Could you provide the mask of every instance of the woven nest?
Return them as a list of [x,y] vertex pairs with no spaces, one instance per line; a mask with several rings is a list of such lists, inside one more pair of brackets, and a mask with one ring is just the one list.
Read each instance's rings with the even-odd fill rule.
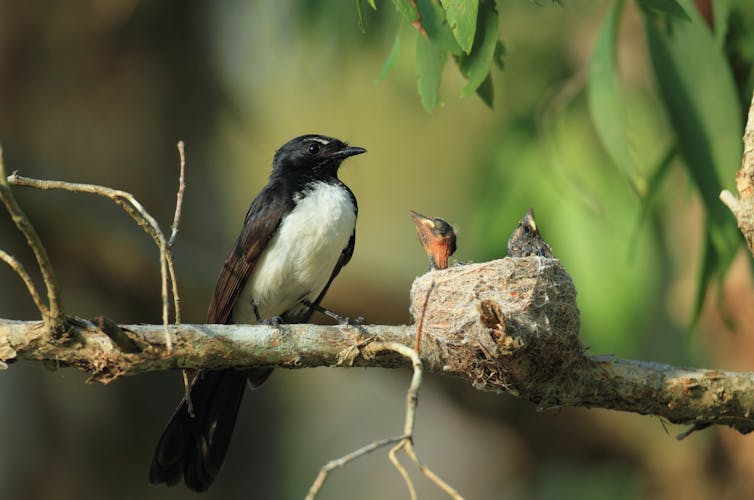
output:
[[574,364],[584,362],[584,349],[579,339],[579,312],[576,303],[576,290],[570,277],[557,259],[539,257],[507,258],[479,264],[459,265],[440,271],[432,271],[416,279],[411,290],[411,311],[415,321],[423,320],[422,334],[425,340],[443,347],[442,365],[444,371],[472,378],[477,387],[492,390],[506,390],[516,393],[526,391],[527,385],[557,378],[567,378]]

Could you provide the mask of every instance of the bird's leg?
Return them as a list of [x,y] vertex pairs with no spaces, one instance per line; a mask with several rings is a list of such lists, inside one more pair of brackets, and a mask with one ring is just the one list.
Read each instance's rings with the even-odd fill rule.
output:
[[319,304],[315,304],[303,297],[299,301],[308,308],[321,313],[335,320],[342,325],[361,325],[365,323],[365,320],[361,315],[354,319],[346,316],[341,316],[334,312],[327,309]]
[[259,310],[258,305],[254,299],[252,299],[251,302],[252,307],[255,317],[257,324],[263,324],[269,326],[278,326],[284,322],[281,316],[275,316],[269,319],[262,319]]

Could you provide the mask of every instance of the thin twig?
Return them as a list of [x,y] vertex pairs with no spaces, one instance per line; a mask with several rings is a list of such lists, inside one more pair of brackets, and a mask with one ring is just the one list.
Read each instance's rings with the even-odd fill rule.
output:
[[375,441],[337,459],[331,461],[324,465],[306,495],[305,500],[313,500],[316,496],[323,485],[329,473],[334,470],[343,467],[352,461],[376,450],[402,440],[407,436],[402,435]]
[[10,187],[11,179],[15,174],[7,178],[1,148],[0,149],[0,198],[11,216],[16,226],[23,235],[33,252],[47,291],[48,307],[48,315],[42,319],[50,324],[52,330],[59,328],[64,322],[64,316],[61,297],[56,277],[48,255],[34,227],[17,202]]
[[421,386],[423,368],[418,349],[425,314],[430,295],[436,284],[433,279],[426,295],[418,322],[416,343],[417,348],[413,350],[401,344],[385,345],[385,348],[398,352],[412,361],[413,371],[413,376],[406,400],[406,413],[404,425],[404,433],[407,437],[398,443],[389,453],[389,458],[406,482],[412,500],[416,499],[416,493],[412,482],[407,472],[397,458],[396,453],[401,450],[405,452],[423,474],[453,499],[459,500],[463,498],[458,492],[420,461],[414,449],[413,440],[416,409],[418,402],[418,392]]
[[414,463],[425,476],[433,482],[449,496],[455,500],[463,500],[463,497],[452,487],[420,461],[417,456],[412,442],[408,440],[405,440],[401,443],[405,443],[404,450]]
[[[413,423],[417,398],[416,393],[421,383],[421,361],[415,351],[409,347],[396,342],[378,342],[368,344],[362,353],[371,357],[382,351],[391,351],[396,352],[412,360],[414,368],[414,373],[407,398],[409,408],[407,408],[407,418]],[[321,488],[330,471],[342,467],[353,460],[382,447],[398,442],[402,442],[407,439],[411,439],[410,434],[406,429],[411,427],[404,426],[404,432],[402,436],[376,441],[365,446],[338,459],[329,462],[323,466],[308,492],[305,500],[313,500]]]
[[403,449],[421,471],[431,480],[450,496],[456,499],[462,498],[456,491],[419,461],[413,448],[413,433],[415,422],[416,409],[418,402],[418,392],[421,386],[423,370],[422,363],[417,351],[405,345],[395,342],[373,342],[364,348],[363,355],[371,357],[382,351],[393,351],[411,360],[413,371],[412,380],[406,396],[406,410],[403,436],[398,438],[391,438],[374,442],[339,459],[331,461],[323,467],[312,485],[306,498],[308,500],[313,500],[323,485],[328,473],[332,470],[344,466],[349,462],[381,447],[397,442],[396,446],[392,448],[388,455],[392,463],[401,474],[407,485],[412,500],[417,499],[415,488],[406,470],[400,463],[395,455],[398,450]]
[[[171,255],[164,236],[157,222],[132,194],[124,191],[98,185],[34,179],[20,176],[15,172],[6,179],[13,185],[31,187],[43,190],[63,190],[67,191],[94,194],[111,199],[130,215],[143,230],[154,239],[160,251],[160,266],[162,285],[162,315],[166,348],[169,353],[172,349],[172,341],[169,329],[168,271],[170,274],[170,278],[174,285],[173,292],[177,298],[175,273]],[[51,315],[53,309],[51,304]]]
[[401,440],[397,445],[392,448],[388,454],[388,458],[401,475],[403,478],[409,491],[410,500],[418,500],[413,482],[405,467],[402,465],[397,457],[397,452],[404,448],[406,440]]
[[176,198],[176,205],[173,222],[171,228],[171,235],[168,242],[168,247],[171,249],[178,234],[185,187],[185,167],[186,163],[185,156],[185,149],[183,141],[179,141],[177,145],[180,159],[180,164],[179,187]]
[[42,300],[36,287],[21,263],[16,259],[2,250],[0,250],[0,260],[4,261],[18,274],[25,284],[40,313],[43,318],[49,316],[49,310]]

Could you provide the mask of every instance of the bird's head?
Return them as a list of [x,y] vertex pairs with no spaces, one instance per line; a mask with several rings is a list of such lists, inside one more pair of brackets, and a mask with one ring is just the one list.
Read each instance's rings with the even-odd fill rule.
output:
[[351,146],[338,139],[321,135],[310,134],[297,137],[289,141],[276,152],[273,163],[273,175],[297,178],[308,180],[326,180],[337,176],[337,172],[343,160],[349,157],[367,152],[364,148]]
[[430,260],[430,266],[434,269],[447,269],[449,258],[456,250],[456,235],[452,226],[444,220],[438,217],[431,218],[422,215],[414,211],[409,211],[414,222],[422,245]]

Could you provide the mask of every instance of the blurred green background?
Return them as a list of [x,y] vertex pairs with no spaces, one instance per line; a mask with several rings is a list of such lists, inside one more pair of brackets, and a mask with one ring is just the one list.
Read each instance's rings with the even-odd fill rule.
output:
[[[365,8],[366,33],[361,32],[354,3],[277,1],[151,2],[132,0],[48,3],[0,1],[0,138],[7,168],[32,177],[98,183],[132,192],[167,230],[172,218],[178,171],[176,141],[185,140],[188,154],[187,187],[181,231],[174,249],[185,322],[203,323],[215,279],[250,201],[267,179],[274,150],[295,135],[314,132],[337,136],[370,151],[347,162],[340,174],[359,199],[356,253],[324,299],[328,308],[375,323],[408,323],[408,291],[413,278],[428,269],[407,210],[445,217],[458,228],[458,262],[481,261],[505,256],[506,239],[528,207],[534,207],[541,231],[574,279],[579,295],[584,340],[592,353],[739,370],[754,369],[754,336],[749,254],[740,250],[725,279],[713,283],[696,330],[689,332],[703,257],[706,209],[678,157],[672,159],[651,199],[639,197],[603,148],[590,115],[586,88],[590,59],[612,1],[567,0],[562,7],[519,0],[498,0],[502,37],[506,45],[505,72],[493,71],[496,105],[491,111],[478,97],[459,98],[465,81],[452,64],[445,67],[441,90],[444,106],[426,114],[417,96],[414,57],[415,32],[389,2],[378,2],[379,12]],[[710,429],[678,442],[673,436],[682,429],[653,418],[598,410],[539,411],[506,395],[480,393],[458,381],[429,376],[421,393],[416,444],[424,461],[469,499],[742,498],[754,496],[754,441],[724,429]],[[193,498],[188,489],[149,487],[146,474],[155,442],[181,394],[180,374],[167,372],[122,379],[108,386],[86,383],[81,373],[18,362],[0,376],[0,498]],[[303,371],[278,370],[263,388],[246,397],[223,472],[204,498],[302,498],[323,463],[373,440],[400,432],[408,370],[315,369]],[[83,317],[104,315],[123,323],[160,323],[159,257],[151,241],[111,202],[82,195],[16,189],[19,201],[37,226],[59,275],[67,313]],[[627,1],[617,41],[621,87],[631,151],[641,178],[651,179],[675,137],[648,58],[642,14]],[[383,453],[375,453],[330,476],[321,498],[406,498],[406,487]],[[37,313],[16,275],[0,266],[0,318],[36,319]],[[752,40],[752,7],[746,2],[732,2],[730,39]],[[29,252],[7,217],[0,217],[0,247],[34,267]],[[751,87],[730,53],[738,87],[741,119],[731,143],[738,148]],[[376,78],[398,32],[399,56],[386,80]],[[415,473],[420,498],[444,498],[440,491]],[[733,188],[736,165],[728,165],[724,187]],[[699,1],[702,15],[711,3]],[[708,92],[711,106],[720,97]]]

